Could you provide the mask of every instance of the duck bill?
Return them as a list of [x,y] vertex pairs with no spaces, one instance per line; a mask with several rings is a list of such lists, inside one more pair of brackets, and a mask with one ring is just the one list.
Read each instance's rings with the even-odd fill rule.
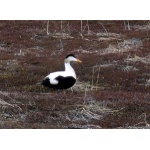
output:
[[78,59],[77,60],[78,63],[82,63],[82,61]]

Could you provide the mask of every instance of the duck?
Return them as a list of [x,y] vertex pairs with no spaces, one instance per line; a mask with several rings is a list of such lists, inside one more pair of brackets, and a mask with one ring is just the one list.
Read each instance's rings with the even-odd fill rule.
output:
[[48,87],[55,90],[57,89],[61,89],[61,90],[65,89],[69,89],[69,88],[73,87],[73,86],[76,82],[76,74],[70,63],[71,62],[75,62],[82,63],[82,61],[80,59],[76,58],[74,54],[70,54],[66,56],[64,62],[65,70],[63,71],[59,71],[53,72],[49,74],[43,79],[42,84],[43,86]]

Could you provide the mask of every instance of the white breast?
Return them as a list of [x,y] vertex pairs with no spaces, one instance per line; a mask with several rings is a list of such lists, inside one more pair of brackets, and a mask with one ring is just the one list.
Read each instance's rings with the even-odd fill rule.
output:
[[58,84],[58,80],[56,78],[59,76],[68,77],[66,76],[71,76],[76,79],[76,75],[74,69],[71,67],[70,63],[65,63],[65,71],[60,71],[51,73],[47,76],[44,78],[49,78],[50,79],[50,83],[54,85]]

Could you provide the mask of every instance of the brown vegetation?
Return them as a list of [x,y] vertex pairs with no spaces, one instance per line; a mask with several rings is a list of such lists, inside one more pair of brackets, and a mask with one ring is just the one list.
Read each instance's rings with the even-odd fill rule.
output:
[[[150,50],[150,41],[149,37],[150,31],[150,21],[0,21],[0,98],[0,128],[99,128],[149,128],[150,116]],[[63,63],[65,55],[69,53],[73,53],[83,61],[82,65],[72,64],[77,74],[78,79],[77,83],[72,89],[65,91],[53,91],[40,85],[41,80],[50,72],[64,69]]]

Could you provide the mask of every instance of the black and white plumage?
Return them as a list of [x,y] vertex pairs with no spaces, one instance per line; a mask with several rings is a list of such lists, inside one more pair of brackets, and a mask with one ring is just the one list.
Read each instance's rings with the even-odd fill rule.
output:
[[42,85],[43,85],[50,88],[57,89],[67,89],[71,87],[75,84],[76,80],[76,75],[74,70],[70,64],[70,62],[74,61],[77,62],[81,63],[82,62],[73,55],[74,54],[71,54],[67,55],[64,62],[65,66],[65,71],[59,71],[51,73],[45,77],[43,81],[42,80]]

